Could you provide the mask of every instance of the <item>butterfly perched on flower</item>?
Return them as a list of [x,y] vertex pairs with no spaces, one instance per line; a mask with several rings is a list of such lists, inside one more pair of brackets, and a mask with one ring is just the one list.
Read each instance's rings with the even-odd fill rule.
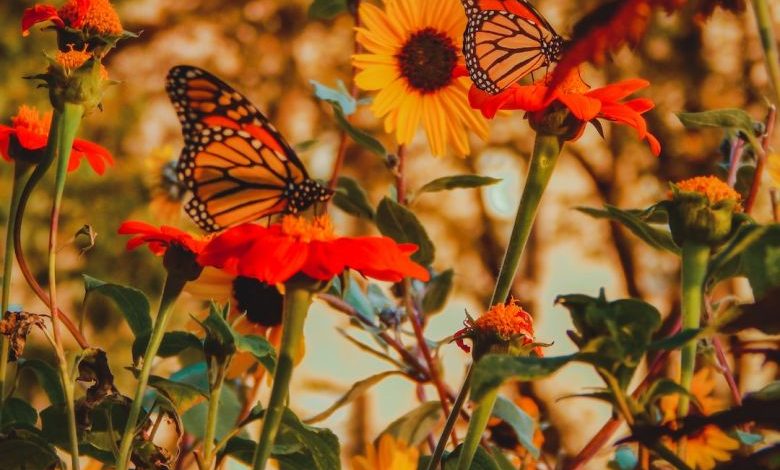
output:
[[526,0],[461,0],[466,11],[468,22],[464,34],[463,50],[468,70],[472,80],[478,88],[491,94],[496,94],[527,75],[558,60],[565,41],[555,31],[546,19]]
[[327,201],[333,193],[311,178],[296,153],[263,114],[245,97],[211,73],[197,67],[181,65],[172,68],[167,75],[166,90],[180,120],[185,144],[177,165],[178,176],[192,196],[185,206],[185,211],[205,231],[214,232],[243,223],[278,214],[297,213],[306,209],[316,202]]

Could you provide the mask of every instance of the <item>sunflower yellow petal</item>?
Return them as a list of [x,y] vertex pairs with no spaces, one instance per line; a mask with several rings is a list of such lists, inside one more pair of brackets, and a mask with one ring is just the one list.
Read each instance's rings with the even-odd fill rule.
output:
[[401,45],[404,41],[405,37],[403,33],[387,16],[383,10],[373,5],[363,1],[360,6],[360,16],[361,22],[372,35],[382,43],[396,44]]
[[426,2],[410,0],[393,0],[388,3],[393,3],[393,11],[400,11],[409,26],[410,31],[421,29],[422,25],[421,4]]
[[398,108],[393,108],[389,113],[386,118],[384,122],[384,128],[385,132],[389,134],[394,132],[397,127],[398,112]]
[[415,93],[406,93],[398,109],[397,132],[397,137],[399,144],[409,144],[415,135],[420,120],[421,112],[421,98]]
[[380,117],[388,113],[390,110],[398,107],[405,92],[405,86],[402,80],[398,79],[390,83],[379,91],[375,97],[371,106],[371,111],[375,116]]
[[455,114],[467,127],[475,132],[483,140],[487,137],[489,130],[486,120],[468,105],[468,99],[466,90],[461,88],[457,83],[456,85],[448,87],[442,91],[442,97],[455,112]]
[[392,55],[388,54],[354,54],[352,57],[353,63],[363,65],[361,66],[380,65],[387,65],[397,67],[398,62],[396,58]]
[[423,123],[428,139],[430,149],[433,155],[438,156],[444,156],[446,147],[446,135],[445,120],[436,96],[427,95],[423,97]]
[[355,76],[355,82],[360,89],[367,90],[379,90],[384,88],[398,78],[397,75],[396,69],[393,67],[381,65],[376,65],[365,68]]
[[386,55],[391,55],[395,53],[400,46],[394,42],[384,42],[375,35],[363,28],[355,28],[356,34],[356,39],[362,47],[372,53]]

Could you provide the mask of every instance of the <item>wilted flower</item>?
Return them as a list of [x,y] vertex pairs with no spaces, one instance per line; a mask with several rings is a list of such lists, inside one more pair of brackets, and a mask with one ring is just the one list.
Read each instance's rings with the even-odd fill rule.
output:
[[519,304],[517,300],[512,298],[506,303],[500,303],[493,306],[485,313],[475,320],[469,317],[466,321],[466,327],[456,332],[453,338],[458,346],[466,352],[471,352],[471,348],[464,344],[464,339],[471,339],[474,347],[473,356],[477,359],[489,352],[520,354],[526,354],[532,351],[538,356],[543,356],[541,348],[534,343],[533,318]]

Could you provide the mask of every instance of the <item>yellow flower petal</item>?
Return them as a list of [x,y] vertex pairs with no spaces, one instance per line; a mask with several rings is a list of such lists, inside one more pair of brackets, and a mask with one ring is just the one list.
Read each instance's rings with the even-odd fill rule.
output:
[[373,5],[363,1],[360,6],[360,15],[361,21],[365,26],[366,31],[370,32],[378,42],[389,44],[403,44],[406,35],[388,18],[383,10]]
[[423,124],[428,138],[430,150],[434,156],[444,156],[446,149],[446,136],[445,119],[441,111],[441,107],[438,105],[436,96],[426,95],[423,100]]
[[360,72],[355,77],[355,82],[360,89],[369,90],[378,90],[383,89],[398,78],[396,68],[391,66],[375,65],[366,68]]
[[405,86],[402,79],[398,79],[381,89],[374,99],[371,108],[372,113],[377,117],[381,117],[388,113],[392,109],[397,108],[398,107],[405,92]]
[[398,111],[398,115],[396,135],[399,144],[407,144],[411,142],[415,135],[420,120],[422,104],[419,96],[414,93],[406,93]]

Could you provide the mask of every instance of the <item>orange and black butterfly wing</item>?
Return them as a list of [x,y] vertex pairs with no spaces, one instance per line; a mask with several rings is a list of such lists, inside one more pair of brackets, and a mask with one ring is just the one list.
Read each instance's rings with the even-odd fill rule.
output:
[[468,22],[464,35],[463,51],[471,78],[477,87],[492,94],[498,93],[530,73],[557,60],[563,41],[555,32],[544,17],[539,14],[531,4],[523,0],[462,0],[468,17]]
[[193,197],[185,206],[185,210],[196,223],[206,231],[213,232],[278,213],[296,213],[307,208],[315,202],[330,199],[331,191],[309,178],[299,161],[290,159],[282,147],[274,140],[270,140],[268,130],[260,126],[249,125],[242,129],[218,126],[205,128],[186,145],[180,161],[179,171]]

